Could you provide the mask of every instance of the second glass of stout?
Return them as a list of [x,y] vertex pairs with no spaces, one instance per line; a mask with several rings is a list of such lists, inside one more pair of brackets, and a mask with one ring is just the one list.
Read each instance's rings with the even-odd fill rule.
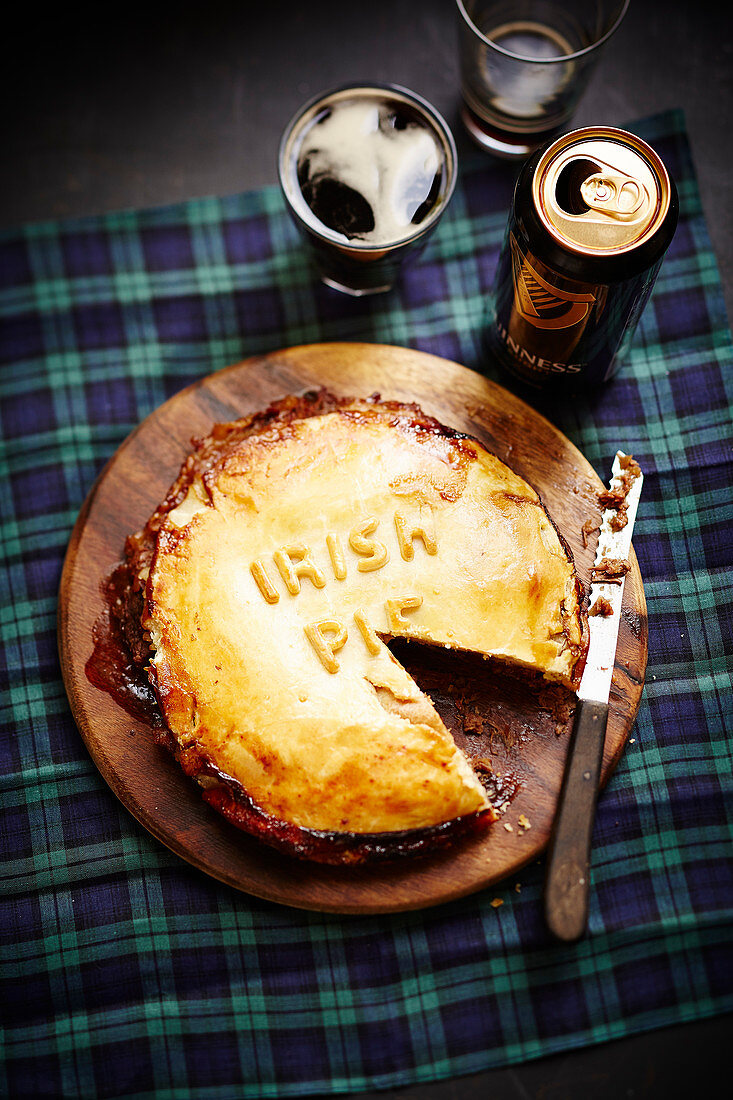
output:
[[280,185],[291,216],[311,247],[322,281],[334,289],[357,296],[386,292],[392,287],[404,262],[417,256],[439,222],[455,187],[457,160],[455,142],[446,121],[425,99],[406,89],[392,84],[346,85],[313,98],[300,109],[284,131],[280,144],[278,165]]
[[605,45],[623,19],[630,0],[456,0],[462,101],[461,115],[466,130],[478,145],[495,155],[509,159],[523,159],[568,124]]

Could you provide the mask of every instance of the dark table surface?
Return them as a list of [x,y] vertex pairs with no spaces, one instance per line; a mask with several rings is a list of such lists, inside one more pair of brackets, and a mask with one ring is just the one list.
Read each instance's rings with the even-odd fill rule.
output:
[[[7,53],[3,66],[4,168],[1,179],[0,226],[168,203],[204,195],[237,192],[276,182],[276,148],[284,124],[303,100],[328,87],[352,80],[394,81],[426,96],[452,124],[460,149],[469,147],[457,117],[457,68],[452,0],[375,0],[341,3],[323,0],[258,5],[211,2],[194,7],[178,6],[175,16],[158,13],[153,4],[115,9],[115,23],[102,5],[92,14],[60,6],[46,16],[37,7],[15,15],[5,37]],[[612,41],[574,118],[578,125],[603,122],[615,125],[674,106],[684,109],[706,218],[717,256],[729,317],[733,312],[733,265],[731,177],[733,39],[721,23],[721,4],[683,0],[633,0],[625,21]],[[714,1083],[726,1060],[732,1020],[722,1017],[446,1082],[367,1094],[415,1100],[445,1100],[499,1097],[503,1100],[611,1100],[684,1096]]]

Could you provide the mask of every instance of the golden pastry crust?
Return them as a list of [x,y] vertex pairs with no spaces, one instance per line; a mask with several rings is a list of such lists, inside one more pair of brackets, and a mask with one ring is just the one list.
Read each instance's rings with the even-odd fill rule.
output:
[[208,789],[208,800],[242,827],[268,838],[253,817],[306,833],[398,837],[439,831],[454,822],[489,821],[494,817],[482,785],[428,700],[384,644],[389,638],[404,637],[511,661],[571,687],[576,685],[585,645],[580,590],[570,555],[533,489],[475,441],[442,426],[414,406],[368,400],[340,400],[322,391],[280,403],[258,416],[216,428],[184,464],[181,474],[143,533],[129,540],[128,552],[145,594],[142,622],[152,641],[151,679],[183,767]]

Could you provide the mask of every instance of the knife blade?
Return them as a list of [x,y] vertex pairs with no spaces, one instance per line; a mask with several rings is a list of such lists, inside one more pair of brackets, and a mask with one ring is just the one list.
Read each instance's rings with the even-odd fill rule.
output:
[[[614,458],[608,498],[620,498],[603,510],[589,600],[589,643],[586,661],[579,688],[568,755],[548,850],[544,894],[545,919],[550,932],[561,941],[574,942],[582,937],[587,925],[590,881],[590,850],[608,714],[608,704],[617,646],[625,577],[608,579],[614,572],[614,562],[627,563],[643,480],[640,469],[631,480],[632,471],[639,467],[620,450]],[[627,521],[621,526],[623,515]]]

